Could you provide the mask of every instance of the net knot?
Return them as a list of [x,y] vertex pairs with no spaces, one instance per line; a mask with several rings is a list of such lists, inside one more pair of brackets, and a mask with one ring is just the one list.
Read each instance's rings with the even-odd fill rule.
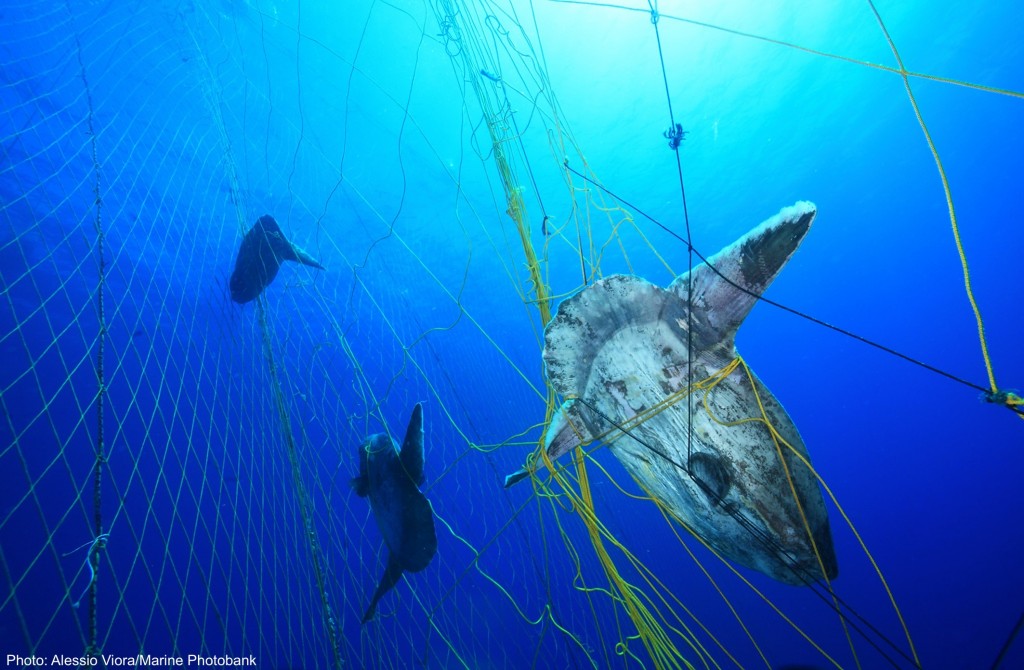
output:
[[1014,391],[1008,390],[994,390],[985,392],[981,395],[985,401],[990,403],[1002,405],[1014,411],[1019,411],[1019,408],[1024,408],[1024,398]]

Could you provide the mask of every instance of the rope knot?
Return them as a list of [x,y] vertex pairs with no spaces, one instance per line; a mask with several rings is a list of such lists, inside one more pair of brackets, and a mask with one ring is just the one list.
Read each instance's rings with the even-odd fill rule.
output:
[[982,398],[987,402],[1002,405],[1014,411],[1021,411],[1017,408],[1024,408],[1024,398],[1015,392],[1007,390],[995,390],[993,391],[987,391],[982,394]]

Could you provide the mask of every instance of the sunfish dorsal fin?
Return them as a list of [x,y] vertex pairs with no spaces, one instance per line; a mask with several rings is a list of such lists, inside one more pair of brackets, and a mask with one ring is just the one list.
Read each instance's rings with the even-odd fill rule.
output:
[[358,447],[360,467],[359,475],[351,479],[350,483],[358,497],[366,497],[369,493],[369,484],[366,445],[365,444]]
[[708,339],[732,346],[736,331],[758,299],[772,282],[796,250],[807,233],[816,213],[816,207],[812,202],[801,201],[782,210],[712,257],[708,262],[697,267],[690,273],[679,276],[668,288],[682,300],[686,302],[688,285],[692,282],[694,311],[705,314],[706,321],[700,325],[709,330]]
[[275,219],[270,215],[264,215],[259,218],[256,225],[260,227],[270,247],[278,259],[296,262],[319,269],[325,269],[322,265],[312,258],[309,254],[299,247],[291,243],[284,235]]
[[418,486],[422,485],[425,479],[424,474],[424,434],[421,402],[417,403],[414,407],[407,429],[400,453],[400,458],[405,469],[414,483]]

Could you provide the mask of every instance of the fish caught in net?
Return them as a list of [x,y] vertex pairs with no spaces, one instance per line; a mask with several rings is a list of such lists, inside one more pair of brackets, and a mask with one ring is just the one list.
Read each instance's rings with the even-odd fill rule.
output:
[[1020,9],[1014,6],[836,4],[367,1],[345,3],[248,1],[62,2],[19,0],[0,10],[0,655],[55,664],[55,655],[113,668],[126,663],[255,664],[268,668],[774,668],[792,664],[845,668],[1010,666],[1024,652],[1012,643],[1024,584],[1015,567],[1024,539],[1013,514],[1022,459],[1018,296],[1013,279],[1022,239]]

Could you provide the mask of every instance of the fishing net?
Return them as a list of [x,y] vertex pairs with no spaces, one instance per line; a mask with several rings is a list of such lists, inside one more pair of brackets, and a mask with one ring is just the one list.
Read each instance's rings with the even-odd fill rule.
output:
[[[534,453],[559,399],[546,387],[541,360],[544,327],[560,300],[609,273],[636,273],[664,286],[693,263],[679,201],[685,166],[695,248],[711,252],[799,196],[869,208],[874,174],[834,172],[863,146],[880,156],[889,139],[920,153],[911,170],[933,179],[907,210],[893,211],[922,241],[920,274],[874,269],[902,286],[895,297],[858,294],[866,248],[897,255],[876,238],[870,248],[853,226],[823,238],[811,276],[833,267],[835,302],[814,286],[802,307],[890,346],[940,361],[942,345],[920,345],[919,330],[875,329],[851,316],[872,303],[884,321],[898,318],[904,297],[935,281],[935,294],[963,295],[933,164],[912,111],[894,129],[858,127],[842,118],[846,100],[819,100],[811,90],[773,90],[773,78],[793,67],[829,82],[847,77],[892,107],[910,111],[902,81],[917,81],[894,58],[869,3],[840,16],[852,33],[877,36],[867,55],[813,42],[816,15],[784,10],[761,25],[729,24],[712,9],[661,15],[652,7],[433,2],[283,3],[257,2],[48,3],[6,3],[0,19],[0,225],[2,434],[0,438],[0,654],[98,656],[254,657],[261,667],[768,667],[798,658],[836,667],[914,667],[918,657],[880,567],[827,489],[843,570],[859,589],[778,586],[715,557],[596,444],[554,464]],[[426,416],[426,494],[434,510],[440,550],[427,570],[407,577],[382,601],[375,621],[359,621],[388,558],[369,506],[350,490],[364,436],[385,431],[400,443],[412,406],[422,400]],[[830,382],[827,394],[794,386],[779,396],[796,416],[826,415],[806,439],[821,473],[847,462],[818,448],[835,425],[898,403],[910,414],[946,401],[944,388],[915,393],[932,374],[836,339],[803,351],[792,343],[821,326],[794,318],[771,341],[745,349],[765,378],[808,377],[830,356],[868,356],[879,376]],[[242,307],[229,299],[228,279],[243,235],[266,213],[326,270],[287,263],[259,299]],[[958,87],[930,80],[925,103],[980,99],[1018,105],[1017,82]],[[766,157],[817,146],[825,135],[834,143],[831,163],[782,173]],[[738,55],[746,80],[731,71],[691,87],[687,69],[709,68],[724,50]],[[952,341],[977,348],[971,316],[959,310]],[[1021,203],[1009,178],[991,178],[989,200]],[[501,481],[529,459],[538,470],[528,481],[506,491]],[[640,99],[627,88],[633,68],[658,75]],[[889,388],[877,406],[835,386]],[[1013,407],[1018,397],[997,385],[989,364],[988,399]],[[988,332],[1005,333],[1014,323],[996,307]],[[789,106],[800,111],[771,126],[759,116]],[[967,205],[975,220],[990,214],[980,197]],[[967,172],[966,159],[950,168],[954,185]],[[585,43],[546,26],[574,26]],[[996,335],[992,360],[1012,344]],[[745,155],[750,162],[722,164],[721,155]],[[985,275],[992,305],[1000,280]],[[652,165],[657,179],[629,182]],[[953,376],[977,377],[976,361]],[[883,473],[875,485],[896,488]]]

